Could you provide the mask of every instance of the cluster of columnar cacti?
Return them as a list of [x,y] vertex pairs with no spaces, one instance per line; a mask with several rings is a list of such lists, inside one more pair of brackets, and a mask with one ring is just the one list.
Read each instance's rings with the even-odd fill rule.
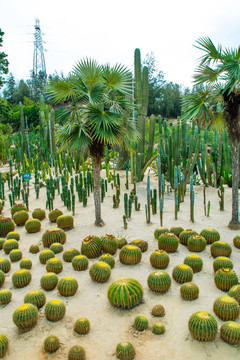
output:
[[116,280],[109,286],[108,291],[108,297],[109,301],[113,306],[124,309],[130,309],[140,304],[142,300],[143,294],[143,290],[141,284],[136,280],[132,278],[123,278]]

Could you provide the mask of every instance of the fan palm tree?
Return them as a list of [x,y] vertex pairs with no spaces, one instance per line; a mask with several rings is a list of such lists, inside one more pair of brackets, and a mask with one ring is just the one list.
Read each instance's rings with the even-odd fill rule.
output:
[[54,80],[49,83],[48,92],[53,103],[64,103],[66,105],[60,114],[61,120],[64,121],[64,126],[59,130],[58,141],[61,145],[63,149],[70,149],[80,151],[88,151],[93,161],[94,192],[95,214],[95,226],[103,226],[104,222],[101,217],[100,180],[100,170],[101,160],[104,155],[104,145],[115,144],[127,147],[133,139],[136,142],[138,135],[137,129],[133,120],[128,115],[128,110],[132,108],[132,104],[128,97],[131,93],[132,75],[123,65],[116,65],[112,67],[108,65],[99,65],[95,60],[85,59],[77,63],[69,77]]
[[[239,196],[238,192],[239,182],[239,153],[240,131],[240,46],[236,49],[222,49],[221,45],[215,46],[209,37],[201,37],[196,42],[196,47],[205,53],[202,56],[199,60],[200,62],[194,74],[194,81],[197,86],[205,86],[206,93],[206,97],[197,103],[193,101],[197,96],[186,96],[183,102],[185,110],[184,118],[193,119],[202,119],[209,121],[210,119],[214,122],[218,122],[221,113],[226,125],[231,144],[232,156],[232,217],[228,227],[235,229],[240,228],[239,215]],[[217,110],[218,115],[213,118],[213,109]]]

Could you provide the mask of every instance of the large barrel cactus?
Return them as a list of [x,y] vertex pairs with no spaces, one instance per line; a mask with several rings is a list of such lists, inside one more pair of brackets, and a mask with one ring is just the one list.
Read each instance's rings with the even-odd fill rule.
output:
[[230,245],[227,242],[223,241],[217,241],[213,243],[212,244],[210,248],[211,254],[214,258],[221,256],[229,257],[231,255],[232,249]]
[[13,314],[13,321],[20,331],[27,331],[31,329],[37,324],[38,316],[38,310],[36,306],[32,304],[23,304],[16,309]]
[[41,229],[41,222],[37,219],[31,219],[27,220],[25,224],[25,228],[28,233],[35,233],[40,231]]
[[112,269],[115,265],[115,261],[114,258],[111,254],[105,253],[107,254],[103,254],[99,259],[99,261],[101,261],[106,262]]
[[232,320],[236,320],[239,315],[239,305],[237,301],[233,298],[229,296],[222,296],[218,298],[217,298],[214,303],[213,305],[213,309],[215,313],[221,320],[225,321]]
[[171,253],[175,252],[178,248],[179,244],[179,240],[177,236],[172,233],[167,232],[162,234],[158,237],[158,246],[159,250],[163,250],[167,252],[167,253]]
[[0,335],[0,358],[3,358],[6,354],[8,347],[9,341],[7,337],[5,335],[1,334]]
[[150,289],[151,290],[158,293],[164,293],[168,291],[171,285],[171,279],[169,275],[166,271],[160,270],[155,270],[157,271],[153,271],[148,277],[148,278],[147,282]]
[[90,267],[89,273],[92,279],[92,280],[97,282],[102,283],[107,282],[111,275],[111,268],[107,263],[102,261],[99,261],[95,263]]
[[74,329],[77,333],[82,335],[85,334],[89,333],[90,329],[90,323],[88,319],[84,318],[81,318],[77,319],[74,325]]
[[123,246],[127,245],[128,242],[127,241],[125,237],[116,237],[117,243],[118,243],[118,247],[120,250]]
[[101,239],[98,237],[93,235],[89,235],[82,241],[81,250],[81,254],[86,256],[89,258],[95,258],[99,256],[101,252],[102,242],[101,244]]
[[233,239],[233,243],[236,248],[240,249],[240,235],[236,235]]
[[123,278],[116,280],[109,286],[108,291],[108,297],[109,301],[113,306],[124,309],[130,309],[140,304],[142,300],[143,294],[143,290],[141,284],[136,280],[132,278]]
[[58,281],[58,276],[54,273],[47,273],[43,275],[40,280],[41,287],[46,291],[50,291],[54,289],[57,285]]
[[5,305],[9,303],[11,301],[12,297],[12,292],[10,290],[6,289],[2,289],[1,291],[0,289],[0,303],[1,305]]
[[64,249],[63,245],[60,243],[52,243],[49,248],[50,250],[54,252],[54,254],[58,254],[62,252]]
[[233,321],[228,321],[224,323],[223,324],[220,329],[220,335],[223,340],[229,344],[233,345],[237,345],[240,344],[240,325],[237,323]]
[[4,258],[0,258],[0,270],[4,272],[4,273],[8,273],[9,272],[11,268],[11,264],[9,260]]
[[3,245],[3,249],[6,254],[8,254],[14,249],[18,249],[19,245],[17,240],[13,239],[9,239],[5,241]]
[[0,288],[1,288],[5,281],[5,274],[1,269],[0,271]]
[[153,267],[160,269],[164,269],[168,266],[170,259],[168,253],[163,250],[155,250],[150,256],[150,262]]
[[198,235],[196,231],[191,229],[187,229],[183,231],[182,231],[179,236],[179,239],[181,244],[187,246],[188,242],[188,239],[194,235]]
[[30,282],[32,277],[30,271],[25,269],[20,269],[13,273],[12,278],[13,285],[17,288],[22,288],[28,286]]
[[219,241],[220,239],[220,235],[218,231],[216,229],[212,228],[205,228],[207,229],[203,229],[200,233],[200,235],[201,235],[206,239],[207,243],[207,244],[211,244],[215,242],[215,241]]
[[77,249],[73,248],[68,248],[70,249],[66,249],[63,253],[63,260],[66,262],[72,262],[73,258],[76,256],[80,255],[80,253]]
[[39,258],[40,263],[45,265],[48,260],[55,257],[55,256],[54,252],[49,249],[45,249],[47,250],[44,250],[40,253]]
[[191,334],[196,340],[201,341],[209,341],[213,340],[216,336],[218,330],[218,326],[217,321],[213,315],[205,311],[198,311],[194,313],[193,313],[190,318],[188,323],[188,327]]
[[101,242],[102,250],[104,253],[108,253],[112,255],[114,255],[116,252],[118,248],[118,243],[116,239],[113,235],[107,234],[101,236]]
[[194,252],[201,252],[205,249],[207,244],[206,240],[203,236],[196,234],[198,235],[194,235],[189,238],[187,244],[188,250]]
[[49,219],[49,221],[54,223],[55,221],[56,223],[57,218],[62,215],[63,215],[63,212],[59,209],[54,209],[50,211],[48,215]]
[[20,269],[25,269],[30,270],[32,267],[32,261],[29,259],[27,258],[23,258],[25,259],[22,259],[19,265],[20,267]]
[[183,283],[187,282],[191,282],[193,277],[193,272],[191,267],[185,264],[181,264],[176,266],[175,266],[172,272],[172,276],[175,281],[182,284]]
[[10,239],[14,239],[18,241],[20,240],[20,235],[19,233],[15,231],[12,231],[8,233],[7,236],[7,240]]
[[39,309],[43,307],[46,301],[46,297],[44,292],[38,289],[36,290],[32,290],[27,293],[26,294],[24,298],[24,303],[29,303],[34,305]]
[[183,230],[185,229],[180,226],[174,226],[170,228],[170,233],[172,233],[176,235],[178,238],[180,234]]
[[79,271],[83,271],[87,269],[88,267],[89,262],[87,257],[84,255],[78,255],[74,257],[72,261],[72,266],[74,270]]
[[57,274],[61,273],[63,269],[63,265],[60,259],[56,258],[52,258],[48,260],[47,259],[46,266],[46,271],[48,272],[52,272]]
[[4,238],[0,238],[0,250],[4,249],[3,248],[3,246],[6,240]]
[[142,252],[141,251],[137,246],[131,245],[126,245],[120,250],[119,255],[119,259],[121,263],[128,265],[133,265],[138,264],[141,260],[142,256]]
[[57,299],[53,299],[48,302],[47,303],[45,306],[45,315],[48,320],[53,322],[61,320],[64,317],[66,310],[65,304],[61,301]]
[[55,352],[59,349],[60,345],[59,339],[55,336],[51,335],[47,337],[44,342],[44,350],[49,353],[51,353]]
[[46,215],[45,210],[44,210],[40,208],[36,208],[32,213],[32,217],[33,219],[37,219],[41,221],[41,220],[45,219]]
[[240,306],[240,285],[233,285],[235,286],[231,287],[228,293],[228,295],[234,298],[238,303]]
[[17,249],[14,249],[10,251],[9,255],[11,262],[16,262],[21,260],[22,258],[22,253],[21,251]]
[[181,285],[180,292],[181,295],[184,300],[189,300],[191,301],[197,299],[199,294],[199,289],[197,285],[192,283],[183,283],[185,284]]
[[86,358],[86,354],[84,348],[81,346],[74,346],[72,347],[71,347],[68,353],[68,360],[85,360]]
[[190,266],[192,269],[194,273],[200,272],[201,271],[203,266],[203,262],[201,258],[201,257],[196,254],[191,254],[187,256],[186,256],[184,260],[184,264]]
[[233,264],[232,260],[227,257],[221,256],[217,257],[213,262],[213,268],[215,272],[218,270],[222,268],[228,268],[233,269]]
[[154,232],[154,236],[156,240],[157,239],[158,240],[161,234],[168,232],[169,232],[169,229],[167,227],[161,226],[157,228],[156,228]]
[[134,359],[135,355],[135,351],[133,346],[130,342],[126,341],[125,341],[118,343],[118,344],[116,348],[116,355],[118,359],[123,360],[130,360]]
[[12,216],[17,212],[22,210],[27,211],[28,211],[26,206],[23,204],[14,204],[11,208],[11,214]]
[[76,294],[78,287],[78,283],[76,279],[70,276],[67,276],[63,278],[58,282],[58,289],[59,293],[63,296],[72,296]]
[[59,228],[64,229],[69,229],[73,228],[74,220],[73,216],[69,215],[62,215],[58,216],[56,221]]
[[215,284],[220,290],[225,291],[229,291],[231,287],[238,284],[238,278],[236,274],[232,269],[228,268],[221,268],[215,273],[215,277],[214,278]]
[[7,236],[8,233],[14,231],[15,226],[14,223],[11,218],[0,216],[0,237],[4,237]]
[[50,247],[53,243],[57,243],[64,244],[66,241],[66,234],[63,229],[55,228],[50,228],[45,231],[42,237],[42,242],[45,247]]
[[147,251],[148,247],[148,242],[144,240],[138,239],[136,239],[132,241],[128,244],[130,245],[134,245],[138,247],[141,251],[142,252],[143,252]]
[[13,220],[16,225],[20,226],[24,226],[26,222],[29,218],[29,216],[28,212],[24,210],[20,210],[20,211],[15,212],[13,216]]

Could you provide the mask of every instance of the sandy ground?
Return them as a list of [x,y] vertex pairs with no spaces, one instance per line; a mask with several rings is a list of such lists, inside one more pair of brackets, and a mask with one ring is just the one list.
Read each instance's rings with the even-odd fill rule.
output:
[[[32,281],[27,287],[20,289],[13,288],[11,277],[13,272],[19,269],[19,262],[14,263],[3,287],[11,290],[13,294],[12,300],[7,306],[0,306],[0,334],[5,334],[10,341],[6,359],[12,360],[47,359],[67,359],[67,354],[71,346],[80,345],[85,348],[87,360],[107,360],[116,359],[115,350],[117,343],[124,340],[131,341],[136,350],[136,360],[165,360],[169,359],[184,360],[201,360],[205,359],[232,360],[240,358],[240,347],[228,345],[220,339],[219,333],[214,341],[203,343],[194,340],[188,330],[188,320],[192,313],[199,310],[205,310],[213,313],[213,303],[216,298],[225,294],[214,285],[213,261],[209,246],[200,254],[204,263],[202,271],[194,275],[193,280],[200,288],[199,298],[193,302],[185,301],[180,297],[180,285],[173,280],[170,290],[164,295],[154,293],[148,289],[147,276],[154,270],[149,261],[150,254],[157,249],[157,243],[153,235],[155,229],[160,225],[159,214],[151,216],[151,224],[146,224],[144,206],[146,202],[146,176],[143,182],[137,185],[137,193],[141,206],[141,211],[136,213],[133,207],[132,218],[128,222],[127,231],[123,227],[123,195],[125,191],[125,174],[121,172],[121,203],[118,209],[112,208],[112,196],[115,191],[109,186],[102,208],[102,216],[106,224],[103,228],[94,227],[94,215],[93,194],[88,199],[88,204],[86,208],[76,201],[76,213],[74,219],[74,229],[67,232],[67,240],[63,249],[73,247],[80,249],[82,240],[88,235],[93,234],[100,236],[106,233],[126,236],[128,241],[140,238],[148,241],[149,245],[148,251],[143,253],[142,260],[138,265],[132,266],[122,265],[119,260],[119,250],[114,256],[116,264],[107,283],[99,284],[92,281],[88,270],[81,272],[74,271],[70,263],[64,263],[64,268],[58,279],[68,275],[75,277],[80,285],[75,296],[66,298],[61,296],[56,289],[46,293],[47,301],[60,298],[66,305],[67,311],[63,320],[53,323],[46,320],[43,309],[40,310],[40,316],[36,327],[25,333],[20,333],[12,321],[13,311],[23,303],[24,295],[30,290],[40,288],[40,278],[46,272],[45,265],[40,264],[38,255],[30,254],[28,250],[31,244],[40,242],[45,230],[56,226],[48,221],[48,217],[42,221],[41,231],[35,234],[28,234],[24,227],[15,227],[21,236],[19,247],[25,257],[32,259]],[[189,191],[181,205],[177,222],[174,218],[174,208],[173,193],[165,193],[164,226],[180,225],[185,229],[192,228],[199,232],[206,227],[214,227],[221,233],[221,240],[227,241],[234,248],[231,257],[234,263],[234,269],[240,279],[240,251],[233,246],[232,239],[240,232],[227,229],[227,225],[231,217],[231,189],[225,188],[225,211],[219,212],[219,199],[215,188],[207,188],[207,201],[211,201],[210,217],[204,216],[202,187],[198,185],[195,189],[195,223],[190,223],[189,202]],[[112,307],[107,298],[107,290],[112,281],[126,276],[135,278],[142,284],[144,292],[143,303],[130,310],[120,310]],[[171,276],[174,265],[183,263],[185,256],[190,253],[186,247],[180,245],[177,252],[170,255],[170,263],[166,270]],[[51,334],[58,336],[61,343],[60,349],[52,355],[46,354],[43,349],[44,339]],[[89,334],[81,336],[73,332],[74,321],[80,317],[87,317],[92,327]],[[40,199],[36,200],[32,182],[30,182],[30,214],[37,207],[45,208],[45,187],[40,189]],[[133,329],[134,317],[139,314],[145,314],[149,321],[149,328],[140,334]],[[151,316],[151,308],[158,303],[164,305],[166,312],[165,317],[158,319]],[[160,337],[151,333],[152,325],[159,320],[166,326],[166,333]],[[65,214],[69,213],[63,205],[58,195],[54,201],[54,208],[61,208]],[[9,202],[7,199],[3,215],[10,216]],[[151,177],[151,189],[157,188],[157,178]],[[8,257],[1,249],[0,257]],[[62,254],[57,254],[58,258],[62,259]],[[217,319],[220,328],[222,321]],[[90,259],[90,265],[96,261]]]

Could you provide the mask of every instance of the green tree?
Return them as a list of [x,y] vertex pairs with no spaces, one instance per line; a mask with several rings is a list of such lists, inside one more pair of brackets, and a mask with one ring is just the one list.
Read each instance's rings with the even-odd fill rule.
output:
[[160,114],[164,117],[173,117],[175,118],[181,115],[181,95],[180,88],[179,84],[174,84],[172,82],[165,84],[161,90],[161,97],[159,103]]
[[[100,170],[101,160],[104,155],[104,146],[113,144],[121,145],[126,135],[126,128],[124,125],[124,111],[132,107],[131,102],[127,100],[126,96],[131,94],[132,88],[132,78],[130,73],[126,68],[121,65],[115,65],[113,68],[108,65],[99,65],[95,60],[87,59],[77,63],[69,77],[58,79],[51,81],[48,89],[51,99],[54,103],[65,103],[70,102],[71,106],[67,106],[62,110],[61,114],[65,121],[65,125],[60,129],[58,139],[63,148],[67,148],[84,151],[88,150],[93,162],[94,190],[95,216],[95,226],[104,226],[101,216],[100,181]],[[127,137],[132,136],[132,140],[136,140],[136,136],[137,131],[134,125],[133,120],[129,118],[127,122],[132,122],[132,132],[128,132]],[[114,106],[114,112],[109,109]]]
[[[7,56],[4,52],[0,52],[0,88],[2,87],[5,82],[4,80],[4,76],[2,76],[2,74],[4,75],[8,73],[8,67],[9,63],[7,59],[6,60]],[[2,36],[3,38],[4,32],[0,29],[0,47],[2,47],[2,43],[3,41]]]
[[14,101],[13,98],[16,91],[16,83],[14,77],[12,73],[10,73],[7,79],[5,88],[3,92],[3,95],[6,100],[10,103],[13,104]]
[[240,131],[240,47],[233,49],[222,49],[222,45],[215,46],[209,37],[202,37],[197,40],[197,48],[204,52],[202,56],[199,60],[199,64],[196,69],[194,77],[196,85],[205,86],[205,100],[196,102],[196,96],[187,96],[184,100],[184,107],[185,109],[184,118],[193,119],[197,118],[212,119],[214,122],[219,120],[219,116],[212,117],[213,109],[221,106],[221,112],[219,109],[217,114],[221,114],[227,126],[229,138],[231,142],[232,156],[232,217],[228,227],[238,229],[240,228],[239,215],[239,196],[238,192],[239,182],[239,153]]

